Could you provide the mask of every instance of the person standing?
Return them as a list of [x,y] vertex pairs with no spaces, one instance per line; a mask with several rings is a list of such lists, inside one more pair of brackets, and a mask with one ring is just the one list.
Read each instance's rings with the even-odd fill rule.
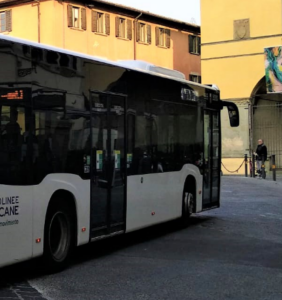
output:
[[261,169],[262,165],[262,161],[266,161],[267,159],[267,148],[265,144],[264,144],[262,139],[259,139],[258,141],[258,145],[255,153],[253,154],[256,156],[257,172],[259,175],[260,177],[262,172]]

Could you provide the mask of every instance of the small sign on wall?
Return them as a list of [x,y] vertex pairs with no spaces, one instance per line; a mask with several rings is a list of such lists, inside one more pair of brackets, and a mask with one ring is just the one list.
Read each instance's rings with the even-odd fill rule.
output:
[[237,40],[245,39],[250,38],[250,23],[249,19],[243,19],[239,20],[234,20],[234,39]]
[[96,155],[96,169],[98,170],[102,170],[103,166],[103,151],[101,150],[97,150]]
[[120,150],[114,150],[115,160],[115,169],[120,169]]

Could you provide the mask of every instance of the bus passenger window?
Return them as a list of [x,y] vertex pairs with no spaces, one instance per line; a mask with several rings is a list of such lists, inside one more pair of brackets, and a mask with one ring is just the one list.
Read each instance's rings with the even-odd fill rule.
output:
[[0,146],[0,183],[5,184],[18,185],[22,184],[27,183],[28,176],[22,176],[28,166],[25,163],[23,155],[27,155],[27,149],[24,149],[23,145],[24,141],[23,137],[26,130],[26,111],[23,107],[11,106],[0,106],[1,116],[1,123]]

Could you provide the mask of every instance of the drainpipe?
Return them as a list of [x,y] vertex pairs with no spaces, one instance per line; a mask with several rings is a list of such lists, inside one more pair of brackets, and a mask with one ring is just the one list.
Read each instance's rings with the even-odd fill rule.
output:
[[134,60],[136,60],[136,45],[137,29],[137,24],[138,20],[142,15],[144,13],[140,13],[134,20]]
[[37,1],[37,7],[38,9],[37,8],[38,20],[38,43],[40,43],[40,0],[35,0],[36,3]]

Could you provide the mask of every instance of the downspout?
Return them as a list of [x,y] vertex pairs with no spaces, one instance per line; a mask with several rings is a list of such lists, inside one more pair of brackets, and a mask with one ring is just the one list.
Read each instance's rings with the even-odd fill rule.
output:
[[134,20],[134,60],[136,60],[136,45],[137,29],[137,24],[138,20],[142,15],[144,13],[140,13]]
[[40,43],[40,39],[41,41],[40,36],[40,0],[34,0],[37,2],[37,6],[38,10],[37,8],[38,20],[38,43]]

